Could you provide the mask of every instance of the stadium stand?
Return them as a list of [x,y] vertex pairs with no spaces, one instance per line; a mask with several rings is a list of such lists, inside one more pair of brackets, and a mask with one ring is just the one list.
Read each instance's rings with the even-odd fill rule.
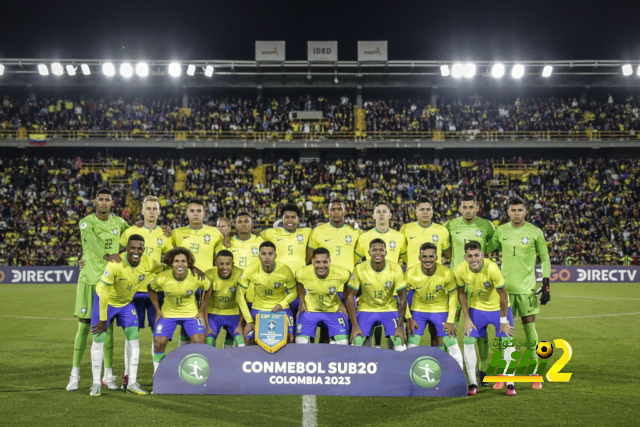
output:
[[131,221],[138,218],[139,200],[150,193],[160,198],[162,214],[160,222],[175,228],[185,225],[186,199],[196,196],[206,199],[206,222],[212,226],[219,217],[233,218],[239,210],[251,211],[256,231],[271,226],[284,203],[291,201],[300,205],[304,213],[300,226],[311,225],[327,217],[326,202],[337,197],[345,201],[349,218],[358,220],[365,230],[374,226],[370,215],[374,202],[382,199],[393,203],[395,229],[415,219],[415,200],[424,194],[434,200],[435,221],[442,223],[456,215],[461,196],[468,193],[477,195],[480,207],[479,215],[493,221],[496,226],[505,219],[506,199],[515,193],[528,199],[531,223],[544,229],[549,246],[552,264],[603,264],[638,263],[640,212],[640,159],[622,159],[524,160],[520,158],[496,161],[443,159],[440,166],[406,159],[366,160],[359,164],[355,160],[312,162],[279,161],[261,166],[253,158],[201,158],[189,160],[127,158],[121,159],[42,158],[24,156],[0,159],[0,265],[63,265],[76,262],[81,250],[76,228],[79,219],[93,211],[92,201],[98,189],[108,185],[115,192],[113,213]]

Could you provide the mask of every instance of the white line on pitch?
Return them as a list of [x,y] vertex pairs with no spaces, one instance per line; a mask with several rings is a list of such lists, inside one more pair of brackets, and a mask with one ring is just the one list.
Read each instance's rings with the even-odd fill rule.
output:
[[609,297],[605,297],[585,296],[576,296],[558,295],[554,295],[554,299],[555,297],[566,298],[575,298],[592,299],[613,300],[640,300],[640,298],[629,298]]
[[302,395],[302,412],[303,410],[302,419],[302,427],[318,427],[317,418],[317,414],[316,395]]
[[595,315],[583,316],[561,317],[544,317],[541,319],[545,320],[549,320],[570,319],[593,318],[602,317],[621,316],[628,315],[636,315],[640,314],[640,312],[633,312],[629,313],[621,313],[611,314]]
[[24,316],[18,316],[0,315],[0,317],[8,318],[23,319],[33,319],[54,320],[67,320],[71,321],[74,320],[78,320],[75,318],[64,318],[48,317],[44,317]]

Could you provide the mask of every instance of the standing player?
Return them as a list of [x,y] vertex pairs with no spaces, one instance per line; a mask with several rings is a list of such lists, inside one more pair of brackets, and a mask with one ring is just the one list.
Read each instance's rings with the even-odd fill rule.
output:
[[[402,269],[397,263],[387,260],[386,245],[385,241],[378,238],[371,241],[369,245],[368,261],[358,264],[354,270],[351,281],[347,284],[345,297],[349,317],[352,323],[351,338],[352,343],[356,345],[363,345],[375,323],[379,323],[384,327],[386,335],[392,338],[395,351],[401,351],[406,349],[403,322],[407,311],[406,286]],[[362,291],[356,313],[355,297],[358,290]],[[397,291],[399,304],[392,295]],[[393,336],[390,331],[394,331]]]
[[463,358],[456,339],[456,328],[454,322],[455,313],[458,302],[458,291],[455,277],[453,273],[448,267],[437,263],[437,246],[433,243],[429,242],[423,244],[420,249],[419,258],[420,263],[407,269],[405,276],[405,280],[409,289],[413,289],[415,293],[411,307],[412,318],[407,320],[407,326],[409,335],[407,348],[411,348],[419,345],[427,324],[432,325],[436,331],[436,346],[444,351],[444,343],[446,343],[449,353],[459,364],[463,370]]
[[[511,309],[516,316],[520,316],[525,334],[528,349],[532,350],[532,358],[537,358],[535,351],[538,342],[538,338],[535,326],[535,318],[539,311],[538,301],[536,295],[536,260],[539,255],[542,265],[543,285],[539,292],[543,293],[539,304],[544,305],[550,301],[549,282],[551,266],[547,246],[544,235],[541,229],[524,220],[528,211],[526,203],[521,197],[510,197],[508,204],[508,214],[511,222],[499,226],[488,245],[488,254],[499,248],[502,252],[502,273],[506,281],[506,289],[509,295]],[[535,381],[531,386],[536,389],[542,389],[542,384]],[[493,388],[500,389],[504,387],[504,383],[496,383]]]
[[234,254],[228,250],[220,250],[217,254],[214,268],[206,272],[206,276],[212,285],[212,293],[208,307],[208,315],[206,344],[214,346],[220,330],[226,329],[225,348],[232,348],[235,340],[238,347],[244,346],[243,331],[243,326],[236,298],[243,270],[234,265]]
[[[159,199],[154,196],[146,196],[142,202],[142,215],[144,219],[144,225],[141,227],[131,227],[123,233],[120,241],[120,245],[123,249],[127,246],[130,236],[135,234],[143,237],[145,254],[152,260],[161,263],[163,254],[167,252],[173,248],[170,236],[166,236],[166,231],[156,223],[160,214],[160,206]],[[133,302],[138,318],[138,328],[145,328],[145,320],[146,318],[151,329],[155,324],[155,310],[149,298],[147,290],[147,282],[141,282],[139,287],[133,298]],[[128,383],[128,355],[131,351],[128,346],[128,339],[125,342],[125,369],[122,388],[126,390]],[[161,293],[159,302],[161,306],[163,296]],[[152,342],[151,352],[153,355],[153,335]]]
[[328,328],[329,336],[334,339],[336,344],[344,345],[348,344],[349,333],[347,323],[347,316],[339,310],[341,303],[337,290],[348,282],[351,274],[348,270],[337,265],[331,265],[330,251],[325,248],[318,248],[313,251],[312,258],[312,264],[301,268],[295,273],[300,301],[300,306],[296,328],[295,343],[308,344],[316,335],[316,329],[321,322]]
[[[156,310],[156,323],[154,333],[154,374],[165,355],[166,346],[172,338],[177,325],[181,325],[191,342],[205,344],[206,334],[207,307],[211,294],[211,283],[205,278],[200,279],[189,270],[195,265],[195,257],[189,250],[182,247],[176,247],[168,252],[165,256],[165,262],[171,269],[155,276],[148,285],[149,296]],[[165,297],[161,312],[158,299],[157,292],[165,292]],[[199,309],[196,297],[197,290],[203,291],[203,297]]]
[[[202,201],[198,199],[190,199],[187,203],[187,215],[189,222],[189,226],[174,229],[172,235],[172,243],[174,247],[183,247],[189,250],[195,258],[195,267],[202,272],[206,272],[214,267],[215,251],[216,246],[222,241],[223,235],[214,227],[208,226],[203,224],[204,214],[204,206]],[[189,339],[184,333],[184,329],[181,329],[181,334],[179,344],[181,346],[189,343]]]
[[[464,262],[465,250],[465,245],[470,241],[476,241],[480,243],[482,249],[486,254],[486,243],[492,238],[495,228],[491,222],[476,215],[479,209],[476,197],[472,195],[468,194],[463,196],[460,208],[461,216],[448,221],[443,225],[448,229],[451,239],[451,268],[455,273],[457,270],[457,266]],[[489,344],[487,338],[482,338],[477,340],[480,359],[478,376],[482,386],[489,386],[483,379],[487,368],[489,349]],[[460,308],[459,306],[455,319],[456,324],[459,320],[460,314]]]
[[[244,271],[240,283],[240,291],[237,296],[237,301],[246,323],[244,334],[247,345],[253,345],[255,337],[254,324],[255,315],[262,311],[276,312],[285,311],[288,317],[288,343],[294,342],[294,316],[289,306],[298,296],[295,278],[289,267],[282,263],[276,263],[276,247],[272,242],[266,241],[259,246],[259,255],[260,263],[254,263]],[[252,308],[248,308],[245,296],[250,288],[254,288],[255,299]]]
[[[113,202],[111,191],[104,188],[97,191],[95,202],[95,212],[83,218],[80,222],[80,229],[83,252],[84,265],[80,272],[76,294],[75,315],[79,320],[78,330],[75,340],[72,370],[69,383],[66,387],[67,391],[76,391],[79,385],[80,377],[80,366],[86,347],[87,339],[91,327],[90,322],[96,286],[106,268],[108,262],[122,262],[118,252],[120,235],[129,228],[128,224],[120,217],[109,215]],[[112,370],[113,348],[113,327],[107,331],[104,364],[105,364],[104,383],[110,390],[118,390]]]
[[[505,287],[505,283],[499,268],[496,263],[484,257],[480,243],[476,241],[470,241],[465,244],[465,262],[458,265],[455,274],[458,288],[467,287],[471,294],[470,299],[465,292],[459,292],[459,301],[465,317],[464,330],[464,359],[470,384],[468,394],[474,396],[477,392],[476,367],[477,360],[476,356],[475,343],[476,338],[486,338],[488,325],[492,324],[496,331],[496,337],[500,337],[501,341],[506,341],[513,336],[513,318],[509,304],[509,298]],[[505,347],[504,356],[508,366],[514,346]],[[508,383],[507,396],[516,395],[514,384]]]
[[98,285],[99,307],[94,307],[92,319],[94,338],[91,353],[92,358],[93,384],[90,396],[101,396],[100,375],[107,327],[114,319],[118,319],[119,325],[123,327],[127,341],[127,359],[126,368],[132,383],[127,387],[127,391],[137,394],[148,394],[137,382],[137,375],[140,352],[139,341],[139,316],[133,302],[134,296],[141,285],[148,283],[152,276],[163,271],[163,264],[144,255],[145,249],[144,240],[142,236],[134,234],[129,237],[123,262],[119,263],[109,263]]

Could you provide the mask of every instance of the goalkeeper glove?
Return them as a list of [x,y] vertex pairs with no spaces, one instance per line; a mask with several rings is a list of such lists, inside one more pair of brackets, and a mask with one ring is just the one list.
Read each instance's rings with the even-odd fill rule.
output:
[[543,278],[543,284],[538,290],[535,295],[542,294],[540,298],[540,303],[541,305],[545,305],[550,302],[550,293],[549,278]]

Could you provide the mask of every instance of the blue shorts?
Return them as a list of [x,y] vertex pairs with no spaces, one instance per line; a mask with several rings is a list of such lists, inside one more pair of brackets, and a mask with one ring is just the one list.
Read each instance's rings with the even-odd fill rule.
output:
[[[134,295],[133,302],[137,313],[139,328],[145,328],[145,318],[150,327],[154,327],[155,323],[156,313],[152,303],[147,292],[138,292]],[[157,295],[160,307],[162,307],[164,299],[164,292],[158,292]],[[117,326],[122,326],[118,320]]]
[[167,337],[171,340],[175,330],[178,325],[181,325],[186,333],[189,337],[196,334],[206,333],[206,329],[199,319],[189,318],[160,318],[157,323],[153,335]]
[[[295,319],[292,312],[290,308],[289,308],[282,310],[287,314],[288,318],[288,334],[292,335],[293,333],[294,335],[294,319]],[[262,311],[251,308],[251,314],[255,321],[256,316],[258,313],[265,312],[271,312],[269,311]],[[255,338],[255,330],[250,332],[250,333],[246,335],[246,338]]]
[[233,334],[233,337],[243,335],[239,333],[234,333],[238,326],[240,319],[240,315],[224,315],[214,314],[208,313],[209,328],[213,331],[213,335],[209,334],[207,336],[217,337],[219,333],[222,329],[227,329],[227,337],[229,334]]
[[[126,328],[134,326],[138,328],[138,319],[135,306],[130,301],[130,303],[122,307],[117,308],[109,305],[107,311],[107,325],[110,325],[113,320],[117,318],[117,325]],[[92,314],[91,325],[94,326],[100,321],[100,315],[99,298],[96,293],[94,296],[94,304]]]
[[430,313],[423,312],[417,311],[411,311],[412,317],[417,323],[419,329],[414,329],[415,336],[416,335],[422,336],[428,328],[428,322],[434,325],[436,330],[437,336],[442,337],[448,336],[443,330],[443,326],[446,321],[448,316],[448,312]]
[[[471,321],[473,322],[477,329],[472,329],[470,336],[477,338],[484,338],[487,334],[487,325],[492,324],[495,328],[495,337],[506,337],[506,334],[500,332],[500,310],[492,311],[486,311],[470,308],[469,311]],[[507,313],[507,318],[509,323],[513,328],[514,321],[510,306]]]
[[319,326],[325,325],[329,332],[329,336],[333,337],[337,335],[348,335],[349,331],[347,317],[344,313],[339,312],[333,313],[311,312],[304,312],[304,311],[299,314],[296,324],[296,334],[308,336],[311,338],[315,338],[316,334],[316,328]]
[[384,327],[386,336],[393,336],[397,327],[398,317],[398,311],[378,312],[371,312],[361,311],[356,313],[358,323],[365,337],[368,337],[373,326],[380,324]]

